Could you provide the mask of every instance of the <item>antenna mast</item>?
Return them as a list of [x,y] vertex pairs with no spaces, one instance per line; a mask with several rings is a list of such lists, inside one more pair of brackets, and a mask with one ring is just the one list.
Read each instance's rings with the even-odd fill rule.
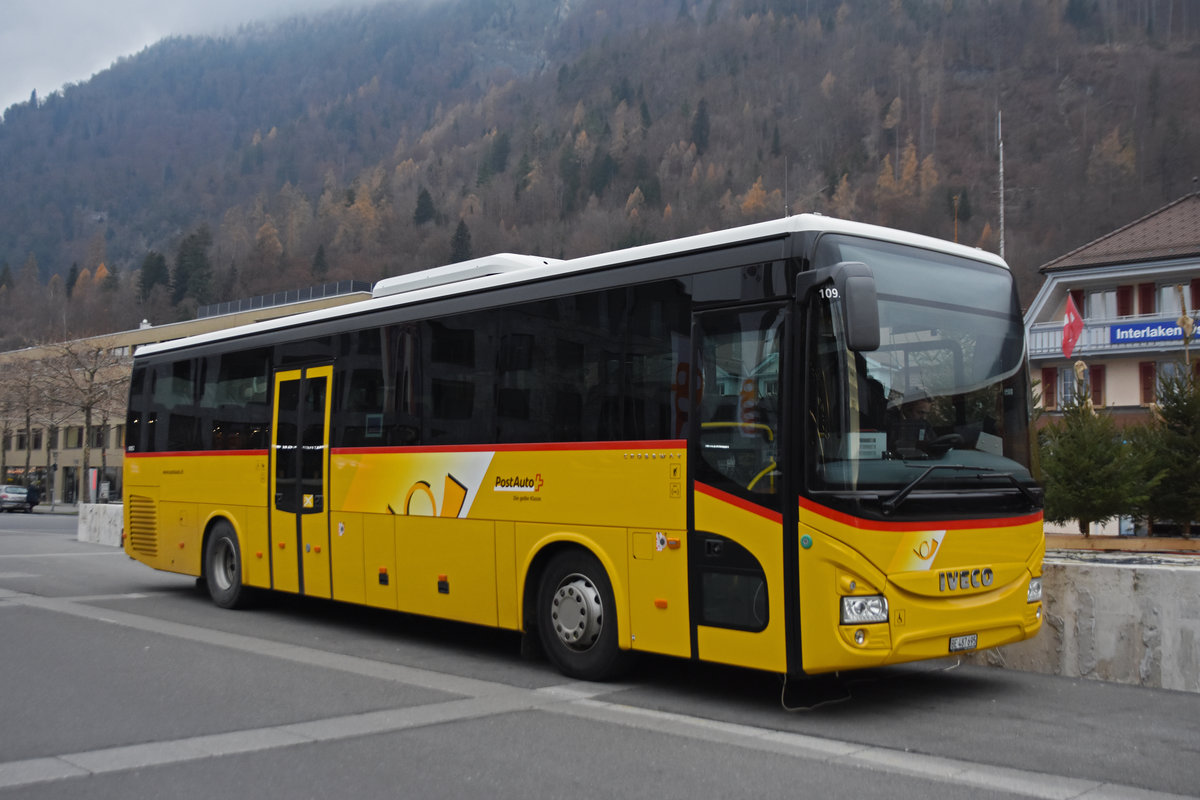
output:
[[1003,142],[1002,133],[1002,112],[998,110],[997,115],[997,128],[999,163],[999,254],[1001,258],[1005,258],[1005,201],[1004,178]]
[[784,195],[783,193],[784,207],[784,218],[789,217],[790,215],[788,192],[788,158],[785,154]]

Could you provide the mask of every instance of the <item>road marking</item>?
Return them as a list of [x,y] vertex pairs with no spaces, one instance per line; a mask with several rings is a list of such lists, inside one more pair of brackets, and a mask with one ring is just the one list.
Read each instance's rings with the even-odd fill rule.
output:
[[108,551],[96,551],[94,552],[63,552],[20,554],[8,554],[0,555],[0,560],[11,559],[26,559],[57,558],[64,557],[68,558],[83,557],[110,556],[126,556],[123,551],[110,552]]
[[418,706],[382,710],[230,732],[0,763],[0,789],[30,786],[46,782],[371,735],[530,710],[553,713],[694,740],[718,743],[849,768],[865,768],[884,774],[908,776],[954,786],[979,788],[1050,800],[1140,798],[1147,800],[1181,800],[1184,796],[1107,783],[908,752],[869,745],[620,704],[599,698],[625,689],[628,685],[573,682],[535,689],[529,689],[271,641],[82,604],[78,598],[47,598],[13,592],[6,599],[12,604],[34,607],[196,642],[460,695],[455,699]]

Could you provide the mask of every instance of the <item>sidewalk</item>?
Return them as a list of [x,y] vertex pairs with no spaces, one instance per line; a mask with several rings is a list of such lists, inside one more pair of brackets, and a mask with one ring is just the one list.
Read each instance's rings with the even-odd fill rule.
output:
[[39,504],[34,508],[33,513],[38,514],[47,514],[78,515],[78,505],[73,503],[69,504],[59,503],[54,504],[53,508],[48,504]]

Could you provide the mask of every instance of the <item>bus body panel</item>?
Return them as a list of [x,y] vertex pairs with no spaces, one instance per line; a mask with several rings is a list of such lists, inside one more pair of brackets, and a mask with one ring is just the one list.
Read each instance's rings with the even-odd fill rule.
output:
[[[711,488],[699,485],[694,495],[697,538],[703,542],[705,531],[724,537],[746,549],[762,569],[766,584],[766,624],[762,630],[745,630],[701,624],[697,626],[698,658],[739,666],[748,666],[782,672],[787,670],[786,641],[786,618],[788,613],[784,599],[784,565],[779,534],[781,519],[779,515]],[[705,553],[695,553],[702,575]]]
[[331,496],[333,508],[348,512],[537,522],[578,521],[589,525],[626,526],[635,520],[638,526],[680,530],[686,526],[685,453],[681,442],[620,442],[550,447],[340,449],[333,452]]
[[390,609],[398,609],[398,563],[395,530],[395,517],[389,514],[363,514],[362,518],[363,524],[363,569],[365,600],[369,605]]
[[629,534],[629,606],[632,649],[682,657],[691,656],[688,578],[688,538],[685,530],[630,529]]
[[330,545],[332,568],[333,600],[362,604],[367,604],[366,586],[369,580],[378,580],[378,573],[370,575],[365,565],[364,550],[365,541],[364,530],[364,514],[350,513],[335,509],[330,513]]
[[[244,559],[243,580],[249,586],[270,587],[269,562],[254,553],[266,554],[266,455],[258,451],[242,453],[181,454],[127,454],[127,494],[131,499],[124,510],[126,531],[144,530],[144,537],[153,537],[154,545],[127,535],[124,548],[129,555],[156,568],[189,575],[200,575],[203,555],[203,535],[213,517],[227,518],[239,536]],[[202,501],[208,498],[220,498],[220,503]],[[139,514],[143,519],[135,521],[134,516]]]
[[[951,637],[975,635],[974,650],[1002,645],[1034,635],[1041,625],[1040,604],[1027,602],[1029,579],[1040,575],[1044,543],[1040,514],[1026,518],[888,526],[839,515],[820,515],[807,503],[801,509],[800,588],[805,620],[802,633],[804,671],[813,672],[891,664],[947,656]],[[840,624],[840,596],[887,595],[889,607],[887,623]],[[862,632],[863,642],[856,641],[855,634]]]
[[505,629],[516,630],[520,628],[520,616],[521,600],[517,575],[517,566],[515,532],[515,523],[508,521],[495,522],[497,626]]
[[495,525],[492,521],[415,516],[407,516],[396,519],[396,551],[401,555],[397,567],[397,603],[402,611],[492,626],[497,624]]

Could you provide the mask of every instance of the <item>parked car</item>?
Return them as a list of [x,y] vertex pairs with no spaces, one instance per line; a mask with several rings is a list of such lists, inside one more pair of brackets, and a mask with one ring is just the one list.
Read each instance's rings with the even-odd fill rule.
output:
[[21,510],[28,513],[32,511],[33,505],[25,487],[12,485],[6,485],[0,488],[0,510],[6,511]]

